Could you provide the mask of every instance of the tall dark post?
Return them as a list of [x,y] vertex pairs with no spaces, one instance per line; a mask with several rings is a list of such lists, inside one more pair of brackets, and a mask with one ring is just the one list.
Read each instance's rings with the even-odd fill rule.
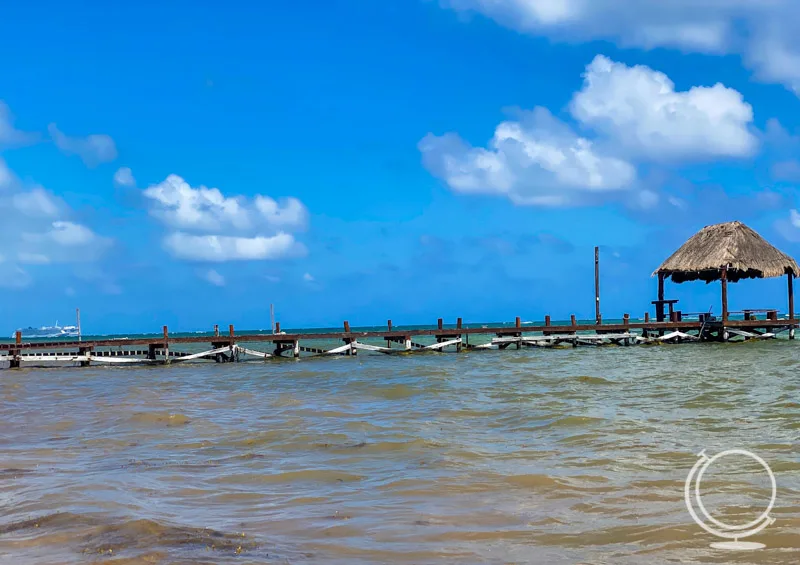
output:
[[601,324],[600,300],[599,279],[599,247],[595,246],[594,250],[595,256],[595,291],[596,313],[596,323]]
[[656,319],[657,322],[664,322],[664,306],[663,302],[664,298],[664,273],[658,273],[658,299],[659,303],[657,304]]
[[727,266],[723,266],[721,273],[721,286],[722,308],[722,316],[723,322],[728,321],[728,308],[727,285]]
[[789,319],[792,320],[794,319],[794,300],[793,283],[794,273],[790,271],[787,275],[788,287],[788,309]]

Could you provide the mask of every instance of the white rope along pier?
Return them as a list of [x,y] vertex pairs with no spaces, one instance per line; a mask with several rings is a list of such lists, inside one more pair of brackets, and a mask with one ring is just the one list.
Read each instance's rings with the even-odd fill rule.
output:
[[[707,342],[759,341],[778,338],[785,331],[792,340],[800,321],[793,319],[777,319],[726,321],[688,321],[652,322],[646,314],[643,323],[633,322],[626,313],[620,323],[580,323],[572,316],[570,323],[552,324],[546,315],[544,325],[523,325],[519,316],[513,325],[465,327],[459,317],[456,324],[445,327],[441,318],[435,328],[394,329],[389,319],[386,330],[352,331],[348,322],[344,322],[344,331],[309,332],[288,334],[280,331],[280,324],[276,323],[272,333],[250,333],[236,336],[232,324],[227,335],[221,335],[216,325],[212,336],[170,336],[165,325],[162,336],[129,338],[82,339],[74,342],[34,340],[24,343],[18,331],[13,343],[0,343],[0,368],[17,368],[25,366],[45,366],[57,363],[85,366],[96,365],[137,365],[180,364],[190,362],[244,362],[258,360],[264,362],[276,359],[343,356],[355,356],[359,354],[394,355],[457,353],[468,351],[542,348],[631,346]],[[196,351],[197,347],[209,344],[210,348]],[[180,350],[192,345],[189,351]]]

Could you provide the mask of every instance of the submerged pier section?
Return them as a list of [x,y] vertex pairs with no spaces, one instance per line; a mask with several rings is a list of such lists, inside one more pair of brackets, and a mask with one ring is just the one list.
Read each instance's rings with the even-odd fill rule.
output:
[[85,366],[92,364],[165,364],[184,362],[228,362],[342,355],[353,356],[361,352],[374,354],[403,355],[429,352],[452,352],[531,347],[545,348],[612,345],[620,346],[717,341],[742,341],[774,338],[785,331],[792,340],[799,323],[796,319],[778,319],[771,311],[760,320],[750,313],[742,320],[717,320],[702,316],[702,320],[658,322],[650,320],[648,313],[642,322],[631,322],[627,313],[620,323],[580,324],[573,315],[569,324],[552,324],[549,316],[539,325],[523,324],[518,316],[513,324],[490,327],[474,325],[468,328],[459,318],[455,325],[446,327],[440,318],[436,328],[394,329],[390,320],[385,330],[352,331],[348,322],[344,322],[342,332],[308,333],[284,333],[276,323],[275,333],[248,333],[237,335],[231,325],[227,334],[221,334],[216,326],[213,334],[204,336],[171,337],[166,326],[158,337],[97,339],[73,341],[22,340],[19,331],[13,343],[0,344],[0,366],[13,368],[63,363]]

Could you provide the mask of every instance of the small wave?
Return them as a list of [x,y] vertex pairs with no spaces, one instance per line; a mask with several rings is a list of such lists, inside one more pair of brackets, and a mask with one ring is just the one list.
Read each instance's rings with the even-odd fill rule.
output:
[[578,376],[573,378],[578,382],[585,384],[606,385],[611,385],[615,383],[602,377],[592,376]]
[[141,413],[136,413],[131,417],[131,421],[140,424],[167,426],[180,426],[188,424],[191,420],[186,416],[179,413],[155,412],[139,412]]
[[599,424],[605,421],[604,419],[600,418],[584,416],[568,416],[556,420],[553,422],[542,427],[545,428],[560,428],[583,427],[591,427]]
[[361,475],[341,471],[329,470],[301,470],[297,471],[290,471],[271,474],[255,473],[248,473],[230,474],[219,478],[216,482],[231,484],[268,484],[314,482],[319,483],[356,482],[361,481],[365,478]]

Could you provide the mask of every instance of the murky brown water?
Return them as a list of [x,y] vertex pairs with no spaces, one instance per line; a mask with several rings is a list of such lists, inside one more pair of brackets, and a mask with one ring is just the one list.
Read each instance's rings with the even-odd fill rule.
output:
[[[0,558],[11,563],[310,563],[348,564],[498,563],[796,563],[800,551],[800,460],[797,449],[800,426],[800,352],[795,341],[754,344],[516,351],[386,357],[362,354],[352,358],[139,368],[29,369],[0,372]],[[704,447],[711,454],[730,448],[745,448],[762,456],[775,472],[778,490],[774,524],[752,539],[768,545],[758,552],[728,553],[708,547],[715,539],[692,521],[683,502],[684,480]],[[744,458],[709,470],[703,480],[704,503],[713,515],[737,524],[754,519],[769,499],[768,478]]]

